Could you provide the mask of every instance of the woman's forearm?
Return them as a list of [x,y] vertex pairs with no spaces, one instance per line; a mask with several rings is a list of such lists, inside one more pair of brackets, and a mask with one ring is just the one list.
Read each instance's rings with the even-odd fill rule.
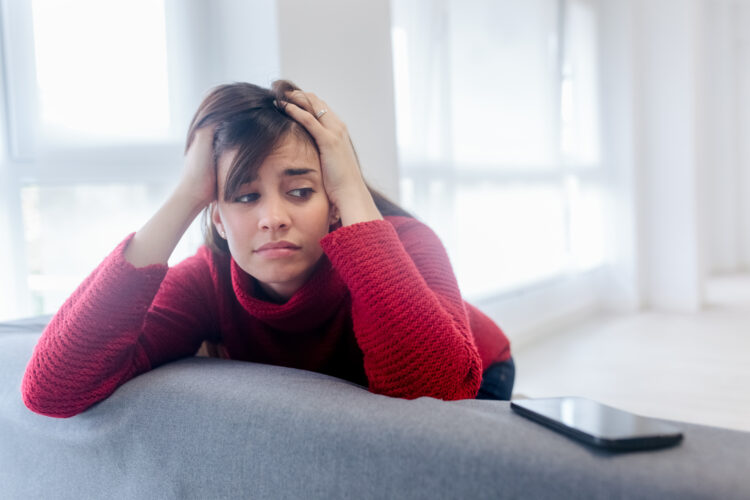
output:
[[343,226],[347,226],[361,222],[376,220],[382,220],[383,218],[363,181],[360,186],[355,186],[340,197],[336,203],[340,214]]
[[155,264],[166,264],[179,241],[194,219],[205,206],[205,202],[194,198],[180,185],[154,215],[134,236],[124,253],[125,259],[137,268]]

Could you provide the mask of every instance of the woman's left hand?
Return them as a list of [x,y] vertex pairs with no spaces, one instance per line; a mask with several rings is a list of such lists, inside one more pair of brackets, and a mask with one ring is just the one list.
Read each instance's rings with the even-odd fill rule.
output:
[[339,208],[343,220],[347,205],[359,205],[359,211],[369,205],[374,209],[374,202],[364,182],[354,150],[345,124],[329,109],[325,102],[312,93],[298,90],[285,94],[288,100],[283,108],[289,116],[306,128],[316,141],[319,149],[324,187],[331,202]]

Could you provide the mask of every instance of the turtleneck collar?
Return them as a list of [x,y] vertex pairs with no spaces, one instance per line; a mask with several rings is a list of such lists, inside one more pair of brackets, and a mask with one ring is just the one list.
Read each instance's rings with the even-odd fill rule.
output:
[[272,302],[262,289],[257,279],[247,273],[231,257],[231,277],[233,289],[241,306],[252,316],[275,328],[290,331],[308,331],[324,323],[338,308],[342,300],[348,293],[348,288],[333,267],[327,256],[323,254],[315,270],[306,283],[283,304]]

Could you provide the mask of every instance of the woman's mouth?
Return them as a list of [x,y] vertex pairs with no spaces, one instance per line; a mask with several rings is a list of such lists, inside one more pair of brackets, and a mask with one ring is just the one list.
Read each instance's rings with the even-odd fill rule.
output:
[[278,247],[276,248],[272,248],[257,250],[256,253],[258,255],[265,258],[280,258],[289,256],[294,254],[300,250],[299,246],[298,248],[287,247]]
[[266,258],[277,258],[291,256],[302,248],[288,241],[278,241],[276,242],[270,242],[258,248],[255,252],[259,255]]

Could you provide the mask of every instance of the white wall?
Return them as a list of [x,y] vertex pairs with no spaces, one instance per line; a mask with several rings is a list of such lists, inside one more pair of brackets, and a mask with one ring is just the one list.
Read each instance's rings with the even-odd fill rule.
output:
[[744,218],[741,207],[742,185],[739,181],[741,173],[739,159],[740,132],[738,127],[741,109],[738,105],[740,68],[737,51],[738,25],[736,12],[738,6],[732,0],[712,0],[706,7],[704,19],[706,32],[704,53],[705,61],[704,83],[706,92],[703,104],[705,120],[702,132],[706,141],[706,182],[704,187],[708,204],[706,222],[707,238],[706,243],[709,272],[736,272],[741,266],[741,223]]
[[735,19],[734,28],[737,38],[739,53],[737,62],[738,74],[738,123],[737,127],[739,140],[738,160],[739,170],[739,176],[738,183],[742,192],[740,199],[740,212],[741,216],[738,231],[740,235],[740,268],[745,271],[750,271],[750,2],[745,1],[739,4]]
[[398,200],[398,177],[393,78],[390,30],[390,6],[388,1],[350,0],[278,0],[279,37],[282,76],[291,80],[303,89],[313,92],[328,103],[347,125],[361,162],[364,175],[370,184],[395,200]]
[[640,145],[638,165],[639,184],[638,213],[641,246],[640,280],[645,303],[655,308],[692,311],[700,308],[703,294],[703,272],[699,197],[698,188],[701,151],[699,85],[703,69],[700,65],[702,35],[700,24],[702,14],[700,0],[664,0],[657,2],[641,0],[636,32],[638,103]]
[[641,308],[642,302],[639,268],[638,227],[636,216],[637,184],[638,180],[637,161],[638,136],[636,126],[639,117],[635,104],[638,98],[635,94],[636,87],[634,33],[634,3],[615,0],[602,0],[599,4],[600,70],[601,102],[600,106],[602,133],[602,163],[607,176],[609,190],[606,199],[606,216],[610,222],[607,226],[606,241],[607,266],[603,278],[601,298],[605,309],[621,312],[633,311]]
[[703,0],[704,49],[702,55],[705,66],[702,76],[704,90],[702,106],[704,119],[700,129],[705,145],[703,195],[706,203],[704,212],[706,263],[708,273],[714,274],[750,271],[750,140],[750,42],[747,35],[750,30],[750,3],[744,0]]

